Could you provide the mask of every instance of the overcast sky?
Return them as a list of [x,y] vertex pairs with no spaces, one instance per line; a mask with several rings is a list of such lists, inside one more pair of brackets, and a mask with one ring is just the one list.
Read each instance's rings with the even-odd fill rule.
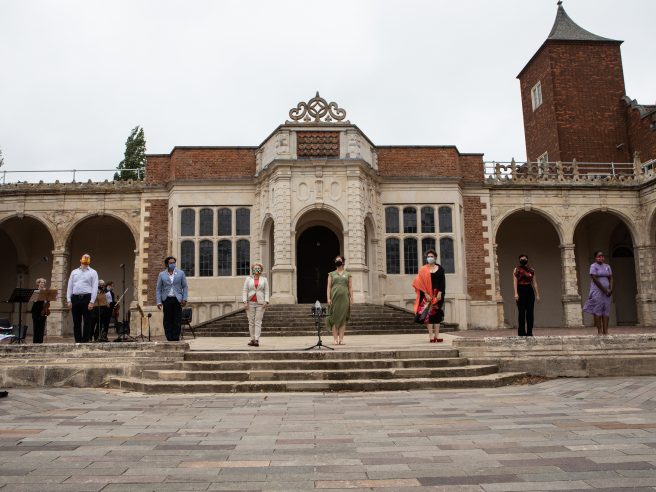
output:
[[[279,124],[288,119],[288,110],[319,91],[327,100],[337,102],[374,143],[380,145],[411,144],[456,145],[461,152],[483,152],[486,160],[525,159],[519,82],[515,77],[546,38],[554,22],[556,0],[401,0],[260,1],[66,0],[0,0],[0,143],[7,170],[114,168],[123,156],[126,139],[134,125],[144,126],[148,153],[168,153],[175,145],[258,145]],[[595,34],[621,40],[627,95],[647,105],[656,102],[656,69],[653,34],[656,5],[655,0],[566,0],[563,6],[576,23]]]

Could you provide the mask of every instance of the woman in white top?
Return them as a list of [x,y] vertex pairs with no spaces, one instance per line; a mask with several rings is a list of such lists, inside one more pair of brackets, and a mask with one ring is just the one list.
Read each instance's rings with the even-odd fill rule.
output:
[[259,339],[261,334],[262,322],[264,311],[269,303],[269,286],[266,278],[261,276],[264,267],[258,263],[252,264],[252,276],[247,277],[245,280],[242,293],[242,300],[247,313],[249,324],[249,331],[251,339],[248,344],[250,346],[259,346]]

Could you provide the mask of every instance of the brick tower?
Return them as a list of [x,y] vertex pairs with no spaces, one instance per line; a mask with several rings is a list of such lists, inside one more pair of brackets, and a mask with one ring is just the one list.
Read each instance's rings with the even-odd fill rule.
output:
[[577,25],[567,14],[559,0],[556,18],[549,36],[518,75],[520,81],[527,155],[527,160],[570,161],[575,159],[581,162],[630,162],[630,158],[624,102],[625,90],[620,48],[622,41],[607,39],[589,32]]

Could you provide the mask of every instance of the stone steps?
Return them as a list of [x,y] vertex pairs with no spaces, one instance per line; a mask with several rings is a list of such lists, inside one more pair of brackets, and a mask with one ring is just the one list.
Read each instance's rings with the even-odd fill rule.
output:
[[[347,327],[347,331],[350,335],[361,334],[379,335],[393,333],[424,333],[426,328],[414,322],[413,315],[399,308],[394,307],[368,304],[356,304],[352,306],[351,319]],[[314,319],[310,316],[312,305],[308,304],[289,304],[281,305],[275,304],[268,307],[263,320],[263,332],[268,336],[301,336],[316,334]],[[248,320],[244,310],[240,310],[199,324],[194,327],[197,336],[242,336],[248,332]],[[443,324],[441,331],[455,331],[458,325],[450,324]],[[326,333],[325,319],[322,319],[321,330]]]
[[116,388],[147,393],[231,393],[254,392],[301,392],[350,391],[366,392],[377,391],[404,391],[416,389],[437,389],[482,388],[497,387],[510,384],[525,376],[525,373],[496,373],[481,376],[440,378],[405,378],[370,380],[335,380],[259,381],[222,382],[210,381],[186,381],[182,382],[149,380],[142,378],[112,378],[109,383]]
[[518,372],[499,373],[497,364],[491,363],[472,365],[468,359],[460,357],[457,350],[445,348],[360,351],[362,350],[337,351],[186,351],[184,358],[166,367],[144,368],[140,375],[115,376],[110,378],[109,385],[115,388],[152,393],[239,392],[332,391],[364,391],[493,387],[512,383],[526,374]]

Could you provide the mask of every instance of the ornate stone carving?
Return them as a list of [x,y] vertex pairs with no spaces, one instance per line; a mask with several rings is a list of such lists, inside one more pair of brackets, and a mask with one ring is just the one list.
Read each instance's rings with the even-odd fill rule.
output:
[[72,211],[65,211],[55,211],[44,214],[44,218],[49,222],[50,222],[57,231],[61,231],[67,228],[68,225],[75,219],[76,213]]
[[296,108],[292,108],[289,112],[290,118],[294,121],[302,121],[308,123],[329,123],[335,121],[340,122],[346,118],[346,111],[338,107],[337,103],[333,102],[328,103],[324,98],[320,97],[319,92],[317,92],[315,97],[306,102],[299,102]]

